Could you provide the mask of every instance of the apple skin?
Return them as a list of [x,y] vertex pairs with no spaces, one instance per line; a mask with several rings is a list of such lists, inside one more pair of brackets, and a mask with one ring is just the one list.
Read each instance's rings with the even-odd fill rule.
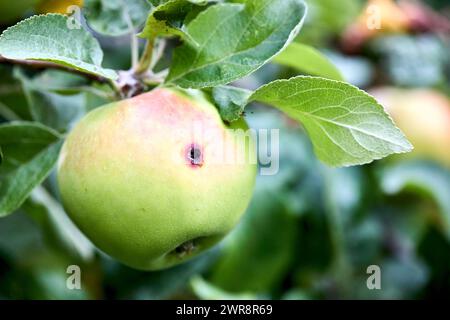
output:
[[410,90],[391,87],[380,87],[370,90],[370,93],[382,104],[398,126],[405,134],[414,147],[413,153],[403,155],[407,157],[418,157],[432,159],[450,168],[450,100],[444,95],[436,91],[428,89],[416,89]]
[[[66,139],[58,163],[58,182],[63,203],[70,217],[95,245],[106,253],[127,265],[140,270],[158,270],[183,262],[217,243],[236,225],[247,207],[252,195],[256,176],[256,165],[251,160],[225,164],[221,159],[226,154],[233,156],[250,157],[255,156],[255,142],[250,138],[246,142],[235,138],[237,134],[233,129],[249,129],[243,119],[225,126],[216,109],[199,91],[185,91],[163,88],[93,110],[78,123]],[[192,145],[202,153],[195,162],[189,158]]]

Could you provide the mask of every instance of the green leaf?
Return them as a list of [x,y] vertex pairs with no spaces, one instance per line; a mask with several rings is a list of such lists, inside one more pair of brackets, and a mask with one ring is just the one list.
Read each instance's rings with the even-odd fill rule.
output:
[[227,86],[217,86],[212,89],[212,97],[214,100],[215,104],[218,109],[222,119],[227,122],[232,122],[238,120],[242,116],[244,109],[251,94],[251,92],[247,90],[235,87]]
[[254,294],[248,293],[244,293],[236,294],[227,292],[217,287],[206,281],[200,276],[196,276],[191,279],[190,283],[194,292],[200,299],[209,300],[254,300],[258,297]]
[[32,119],[45,125],[61,132],[66,131],[86,113],[86,97],[85,93],[75,91],[70,94],[62,94],[51,92],[50,91],[57,81],[60,87],[59,90],[63,87],[69,87],[79,78],[74,78],[70,75],[68,77],[62,77],[68,73],[43,73],[33,78],[29,78],[22,72],[18,69],[15,73],[15,77],[20,80],[28,103]]
[[105,283],[109,283],[112,287],[121,288],[115,297],[117,299],[140,300],[154,300],[167,299],[173,297],[183,290],[191,277],[197,274],[200,274],[208,270],[213,262],[217,259],[218,253],[217,248],[213,248],[183,264],[178,265],[168,269],[149,272],[143,272],[128,268],[111,259],[104,259],[104,263],[106,264],[104,277]]
[[[56,162],[62,142],[57,134],[50,129],[37,124],[24,122],[12,122],[0,126],[0,144],[5,148],[5,160],[10,161],[15,159],[9,159],[10,155],[18,154],[23,150],[32,146],[36,146],[34,154],[28,155],[28,159],[22,159],[13,163],[16,167],[4,174],[2,165],[0,172],[0,217],[8,215],[20,207],[34,188],[42,182],[49,174]],[[8,145],[12,147],[7,149]]]
[[[220,2],[224,0],[184,0],[195,4],[205,4],[209,2]],[[167,3],[173,1],[171,0],[149,0],[149,1],[152,5],[156,7]]]
[[3,162],[3,154],[1,146],[0,147],[0,166]]
[[104,35],[114,36],[118,36],[133,32],[144,24],[149,12],[151,9],[151,5],[145,0],[85,0],[83,8],[83,11],[90,27],[97,32]]
[[83,72],[100,76],[110,79],[114,79],[118,77],[115,71],[101,67],[103,57],[103,53],[97,40],[88,32],[80,27],[79,29],[68,27],[68,17],[56,14],[49,14],[47,15],[38,15],[22,21],[15,25],[5,30],[0,37],[0,55],[8,59],[29,60],[39,60],[51,62]]
[[335,80],[342,81],[343,78],[339,70],[334,66],[330,60],[319,51],[310,46],[293,42],[286,49],[274,58],[273,62],[293,68],[301,72],[305,72],[309,74]]
[[51,129],[35,122],[17,121],[6,123],[0,125],[0,143],[4,148],[8,144],[14,145],[26,143],[31,144],[47,145],[56,141],[60,139],[60,135],[55,131]]
[[284,190],[279,184],[274,185],[264,180],[265,176],[259,176],[253,198],[241,222],[225,240],[221,256],[211,273],[210,281],[213,285],[230,292],[269,292],[280,285],[283,277],[291,263],[296,241],[296,219],[285,207],[278,197]]
[[[4,162],[0,169],[0,216],[4,215],[13,211],[23,202],[31,190],[27,191],[33,185],[39,180],[42,174],[46,176],[44,172],[39,172],[39,165],[45,172],[46,161],[46,150],[51,146],[57,144],[60,139],[59,134],[51,129],[37,123],[20,121],[16,121],[0,125],[0,141],[4,154]],[[11,200],[7,199],[11,196]]]
[[88,261],[92,259],[95,253],[94,248],[90,241],[84,236],[69,218],[65,212],[61,204],[42,186],[37,186],[31,193],[29,198],[22,207],[24,211],[33,216],[45,231],[48,237],[49,245],[63,250],[83,259],[83,261]]
[[11,121],[16,120],[31,120],[31,115],[30,115],[26,99],[23,92],[20,82],[12,76],[11,68],[4,68],[0,65],[0,116],[7,120]]
[[218,4],[210,7],[201,13],[187,26],[186,31],[194,43],[188,42],[176,49],[174,53],[173,62],[166,82],[177,84],[182,87],[191,88],[211,87],[228,83],[241,78],[257,70],[282,50],[297,34],[303,22],[306,12],[306,6],[302,0],[248,0],[244,3],[230,3]]
[[250,97],[250,101],[259,101],[276,107],[294,119],[301,122],[306,129],[312,141],[316,154],[322,161],[331,166],[348,166],[368,163],[395,153],[403,153],[412,150],[412,146],[373,97],[353,86],[342,82],[320,78],[300,76],[286,80],[278,80],[261,87]]
[[390,194],[396,194],[405,191],[414,192],[424,196],[432,198],[438,205],[440,210],[442,223],[446,234],[450,239],[450,204],[449,200],[450,190],[450,173],[445,169],[432,163],[417,161],[404,162],[384,168],[380,173],[381,186],[385,193]]
[[196,5],[202,5],[203,7],[210,1],[176,0],[169,0],[155,8],[148,17],[143,31],[138,36],[152,40],[159,36],[178,36],[188,42],[195,44],[195,42],[184,29],[183,23],[187,16],[195,11],[199,7]]

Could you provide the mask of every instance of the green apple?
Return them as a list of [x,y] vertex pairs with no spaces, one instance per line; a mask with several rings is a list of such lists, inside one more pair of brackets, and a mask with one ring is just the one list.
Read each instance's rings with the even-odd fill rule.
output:
[[249,129],[243,119],[227,125],[222,121],[216,108],[200,92],[160,88],[133,98],[98,108],[89,113],[70,133],[63,147],[58,164],[58,180],[63,203],[69,215],[77,225],[101,250],[127,265],[141,270],[152,270],[170,267],[194,256],[217,243],[235,226],[246,209],[252,195],[256,176],[255,139],[245,131]]
[[380,87],[370,91],[384,107],[414,146],[414,150],[408,156],[427,158],[435,160],[445,165],[450,167],[450,100],[444,95],[436,91],[428,89],[416,89],[410,90],[391,87]]
[[0,24],[6,24],[14,22],[21,18],[25,15],[27,11],[32,11],[34,7],[40,0],[21,0],[17,1],[5,0],[0,0]]

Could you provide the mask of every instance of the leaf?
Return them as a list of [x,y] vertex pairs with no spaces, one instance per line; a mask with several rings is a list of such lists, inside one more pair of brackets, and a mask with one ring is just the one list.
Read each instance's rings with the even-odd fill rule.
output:
[[248,0],[243,3],[230,3],[218,4],[210,7],[201,13],[187,26],[186,31],[195,44],[188,42],[175,50],[172,65],[166,81],[187,88],[196,88],[211,87],[228,83],[241,78],[257,70],[283,49],[297,34],[303,22],[306,12],[306,6],[302,0]]
[[0,143],[4,146],[7,144],[12,144],[16,145],[22,143],[31,143],[36,144],[47,145],[54,142],[60,138],[59,134],[53,130],[49,128],[34,122],[18,121],[12,121],[14,122],[5,123],[0,125]]
[[7,120],[31,120],[31,115],[30,115],[28,107],[20,82],[12,76],[12,72],[10,72],[10,68],[7,69],[0,66],[0,116]]
[[161,1],[151,13],[148,17],[143,31],[138,36],[152,40],[153,40],[158,36],[163,36],[168,37],[173,36],[177,36],[187,42],[189,42],[194,45],[198,44],[186,33],[184,23],[189,22],[195,18],[199,13],[207,8],[207,4],[211,2],[216,2],[219,0],[168,0],[166,1]]
[[258,176],[257,184],[253,198],[241,222],[225,240],[221,256],[211,273],[210,281],[213,285],[230,292],[269,292],[280,285],[283,277],[286,273],[295,251],[296,235],[296,218],[288,212],[278,197],[284,191],[281,186],[269,183],[263,178],[269,176]]
[[184,40],[195,44],[195,41],[184,31],[183,23],[187,16],[193,12],[197,8],[196,4],[204,6],[209,1],[169,0],[155,8],[149,15],[143,30],[138,36],[152,40],[159,36],[178,36]]
[[[152,5],[156,7],[167,3],[173,1],[171,0],[149,0],[149,1]],[[195,4],[205,4],[209,2],[219,2],[224,0],[184,0]]]
[[238,120],[242,116],[244,109],[246,105],[251,92],[247,90],[229,86],[217,86],[212,89],[212,97],[214,100],[216,106],[219,110],[222,119],[227,122],[232,122]]
[[410,162],[404,162],[384,168],[380,173],[381,186],[385,193],[390,194],[396,194],[405,191],[411,191],[432,198],[438,205],[440,210],[442,222],[447,236],[450,237],[450,204],[449,200],[450,190],[450,173],[443,168],[432,163],[419,161],[412,161]]
[[57,160],[62,142],[58,142],[53,144],[52,144],[41,152],[29,162],[23,165],[3,178],[0,184],[0,217],[8,215],[20,207],[34,188],[36,186],[43,182],[44,179],[49,175]]
[[0,145],[0,147],[0,166],[3,162],[3,153],[1,147]]
[[278,80],[261,87],[250,97],[249,101],[258,101],[275,106],[295,120],[300,121],[306,129],[312,141],[316,154],[322,161],[331,166],[346,166],[364,164],[380,159],[394,153],[403,153],[412,150],[411,145],[385,112],[383,108],[373,97],[353,86],[342,82],[320,78],[300,76],[286,80]]
[[363,192],[367,187],[363,184],[364,178],[361,171],[361,168],[357,167],[332,169],[322,166],[320,171],[325,180],[324,187],[324,202],[327,210],[334,215],[334,219],[338,220],[338,223],[344,228],[351,226],[351,222],[353,221],[358,208],[362,201],[363,197]]
[[370,46],[371,50],[379,56],[380,61],[383,61],[382,67],[384,74],[386,74],[393,85],[401,87],[431,87],[439,84],[448,79],[448,73],[447,69],[450,61],[448,52],[450,48],[449,44],[438,36],[433,34],[425,34],[421,35],[393,35],[376,38]]
[[192,288],[194,292],[200,299],[207,300],[254,300],[258,297],[254,294],[249,293],[245,293],[235,294],[227,292],[217,287],[206,281],[200,276],[196,276],[191,279],[190,283]]
[[100,76],[110,79],[116,79],[117,75],[115,71],[101,67],[103,57],[103,53],[97,40],[88,32],[81,28],[77,29],[68,27],[68,17],[56,14],[34,16],[22,21],[15,25],[5,30],[0,37],[0,55],[8,59],[29,60],[39,60],[51,62],[83,72]]
[[51,74],[42,73],[34,78],[29,78],[18,69],[15,73],[15,77],[20,80],[28,103],[32,119],[45,125],[61,132],[65,132],[86,113],[86,97],[84,93],[76,92],[69,95],[64,95],[48,91],[53,87],[53,82],[57,80],[61,88],[65,86],[70,87],[75,79],[70,76],[67,78],[61,76],[61,73],[50,82],[47,77],[54,77],[56,74],[52,72]]
[[43,228],[48,227],[48,233],[54,237],[50,237],[49,241],[52,241],[51,245],[58,246],[58,250],[62,248],[65,251],[73,252],[77,256],[86,261],[92,260],[95,251],[93,246],[89,240],[84,236],[69,218],[65,212],[61,204],[42,186],[37,186],[32,192],[29,199],[22,208],[28,213],[35,216],[41,223]]
[[126,267],[111,259],[104,259],[104,263],[108,265],[102,270],[105,270],[105,283],[107,283],[112,287],[121,288],[114,297],[118,299],[139,300],[154,300],[167,299],[173,297],[183,290],[191,277],[197,274],[200,274],[208,270],[213,262],[217,259],[218,253],[217,248],[213,248],[187,262],[168,269],[149,272],[143,272]]
[[111,36],[120,36],[125,34],[132,33],[137,29],[143,25],[151,9],[151,5],[145,0],[85,0],[83,10],[89,26],[95,31],[101,34]]
[[[3,147],[6,162],[10,162],[7,168],[1,167],[0,172],[0,217],[4,216],[18,209],[28,196],[35,186],[39,184],[45,179],[52,169],[57,159],[61,145],[61,141],[59,135],[50,129],[38,124],[26,122],[13,122],[0,125],[0,143]],[[19,156],[23,159],[15,159],[11,156]]]
[[319,51],[310,46],[293,42],[287,48],[274,58],[273,62],[293,68],[301,72],[305,72],[309,74],[323,77],[334,80],[342,81],[343,78],[339,70],[334,66],[330,60]]

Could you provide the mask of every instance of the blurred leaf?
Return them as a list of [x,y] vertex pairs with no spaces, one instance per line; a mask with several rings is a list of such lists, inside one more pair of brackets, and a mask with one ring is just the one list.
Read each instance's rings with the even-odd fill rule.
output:
[[335,211],[342,226],[349,226],[352,221],[357,209],[360,205],[363,198],[363,189],[364,191],[363,177],[359,167],[333,169],[322,167],[322,172],[325,176],[327,192],[327,201],[330,202],[329,205]]
[[446,68],[450,67],[450,60],[449,55],[450,45],[434,35],[421,35],[417,36],[399,35],[381,37],[374,41],[372,45],[373,50],[381,55],[381,64],[395,84],[400,86],[423,87],[433,86],[450,79]]
[[42,222],[43,227],[49,227],[53,237],[51,239],[52,243],[49,245],[55,245],[63,249],[70,252],[86,261],[91,260],[95,253],[94,248],[90,241],[83,235],[68,217],[60,203],[43,187],[39,186],[33,190],[30,196],[30,200],[26,202],[23,208],[25,211],[35,217]]
[[41,230],[39,228],[24,212],[19,211],[16,213],[0,219],[0,255],[9,260],[13,264],[17,263],[20,260],[26,260],[30,252],[41,252],[44,247]]
[[[28,85],[29,89],[46,93],[53,93],[65,96],[74,96],[78,94],[83,94],[85,101],[84,105],[86,110],[88,111],[96,107],[116,100],[115,92],[113,90],[108,84],[95,82],[91,83],[84,77],[64,71],[48,69],[32,77],[27,77],[24,72],[15,69],[14,76],[21,81],[23,85]],[[75,110],[66,111],[65,113],[69,114]]]
[[217,86],[212,89],[212,97],[214,100],[215,104],[218,109],[222,119],[225,121],[230,123],[239,119],[242,115],[248,99],[251,94],[251,92],[247,90],[235,87],[229,86]]
[[418,253],[423,258],[429,269],[430,280],[425,289],[419,298],[441,299],[439,298],[450,296],[450,241],[440,231],[435,228],[430,228],[418,247]]
[[423,262],[416,258],[412,258],[410,259],[401,260],[393,259],[388,259],[380,265],[382,276],[381,290],[373,290],[382,295],[378,298],[387,299],[404,299],[420,290],[425,284],[428,278],[428,271],[426,266]]
[[60,138],[59,134],[55,131],[38,123],[19,121],[14,121],[0,125],[0,143],[2,147],[4,156],[4,162],[0,172],[0,177],[21,165],[29,161],[41,151],[51,144],[55,142]]
[[[315,210],[321,207],[322,201],[320,195],[323,184],[323,178],[320,173],[318,159],[314,156],[311,144],[305,133],[298,124],[290,119],[280,111],[272,108],[265,108],[256,105],[252,105],[246,108],[245,118],[251,128],[255,130],[267,130],[271,138],[274,132],[279,132],[279,143],[273,144],[272,155],[278,154],[277,158],[279,161],[278,165],[274,164],[270,164],[278,166],[278,170],[275,175],[260,177],[259,182],[264,185],[270,185],[273,190],[272,194],[284,205],[289,213],[296,216],[300,216],[310,210]],[[257,144],[258,149],[258,153],[267,154],[267,150],[261,150],[261,144]],[[260,166],[264,166],[261,162]]]
[[0,116],[10,121],[17,120],[31,120],[31,116],[29,110],[28,105],[23,92],[20,82],[12,76],[12,68],[4,68],[0,65]]
[[14,74],[15,78],[17,78],[26,77],[27,79],[34,87],[38,87],[43,90],[58,93],[64,93],[69,88],[82,86],[88,84],[85,78],[79,75],[63,71],[57,70],[48,69],[41,72],[32,77],[27,77],[26,76],[24,71],[15,70]]
[[254,196],[246,213],[238,226],[225,240],[221,258],[213,269],[210,280],[213,285],[230,292],[244,292],[269,293],[282,283],[283,275],[292,260],[292,256],[295,251],[295,218],[287,212],[276,196],[277,189],[270,185],[259,182],[255,191]]
[[20,273],[17,280],[18,284],[24,291],[24,299],[39,300],[60,300],[83,299],[92,298],[88,291],[90,289],[87,281],[92,270],[85,270],[88,268],[81,268],[82,272],[81,283],[81,289],[73,290],[68,289],[67,284],[67,280],[70,274],[66,273],[67,267],[73,264],[71,260],[54,252],[48,251],[42,252],[31,252],[26,259],[17,269]]
[[68,25],[69,18],[65,16],[56,14],[50,14],[46,15],[38,15],[22,21],[16,25],[5,30],[0,37],[0,55],[8,59],[29,60],[39,60],[48,61],[87,73],[105,77],[105,78],[112,79],[118,78],[116,72],[112,70],[102,68],[101,65],[103,57],[103,53],[96,39],[88,32],[81,28],[69,28]]
[[[1,176],[0,187],[0,217],[7,215],[19,208],[28,196],[34,187],[41,183],[49,174],[56,162],[62,142],[58,140],[58,135],[51,130],[42,126],[31,123],[19,122],[14,122],[0,125],[0,143],[5,149],[7,144],[11,144],[16,148],[19,146],[26,148],[29,144],[36,144],[42,149],[26,162],[18,164],[16,168]],[[5,150],[5,160],[10,162],[15,160],[9,158],[9,154]]]
[[112,287],[108,288],[116,294],[111,298],[122,299],[166,299],[177,294],[182,294],[182,289],[187,285],[190,278],[195,275],[205,271],[217,257],[217,249],[212,249],[199,256],[183,264],[165,270],[150,272],[145,272],[134,270],[119,264],[109,258],[104,259],[106,283]]
[[357,87],[361,88],[365,88],[371,85],[374,77],[375,71],[374,63],[366,57],[362,56],[356,56],[354,55],[350,56],[340,53],[336,51],[331,51],[327,50],[326,55],[330,60],[339,70],[343,77],[345,81]]
[[[79,78],[73,78],[73,76],[67,73],[57,73],[58,77],[53,77],[56,73],[43,73],[33,78],[29,78],[18,69],[15,73],[16,78],[21,81],[30,109],[33,119],[34,120],[61,132],[68,131],[74,123],[78,121],[87,111],[86,92],[80,92],[80,88],[69,88],[76,84]],[[62,92],[66,87],[66,94],[62,94],[51,92],[51,90]],[[50,78],[54,79],[51,81],[47,80]],[[72,93],[67,93],[70,89]]]
[[103,35],[118,36],[130,33],[134,33],[137,29],[143,25],[151,9],[151,5],[145,0],[129,0],[125,1],[121,0],[85,0],[83,8],[85,16],[90,27],[95,31]]
[[358,269],[373,264],[376,257],[380,256],[383,249],[384,235],[384,228],[379,218],[375,216],[375,212],[368,212],[366,217],[358,221],[354,221],[350,227],[346,229],[345,240],[346,240],[347,256],[353,268]]
[[395,153],[402,153],[410,151],[412,147],[398,128],[393,124],[391,119],[373,97],[355,87],[345,83],[321,78],[299,76],[288,80],[278,80],[261,87],[250,97],[250,101],[258,101],[272,105],[278,108],[294,119],[301,122],[308,132],[314,146],[315,151],[320,160],[331,166],[348,166],[368,163]]
[[200,299],[207,300],[253,300],[258,299],[256,295],[249,293],[234,294],[226,292],[220,289],[209,283],[202,278],[198,276],[191,279],[191,286],[194,292]]
[[396,194],[403,191],[415,192],[432,198],[439,206],[441,215],[440,216],[442,227],[447,237],[450,237],[450,203],[449,199],[450,191],[450,173],[445,169],[432,163],[416,161],[410,161],[388,166],[380,172],[380,178],[381,186],[386,194]]
[[293,42],[287,48],[274,58],[273,62],[293,68],[301,72],[306,72],[307,74],[319,76],[330,79],[342,81],[343,78],[339,71],[328,58],[319,51],[310,46]]
[[309,8],[304,27],[299,35],[297,40],[303,43],[308,43],[316,46],[325,44],[337,35],[339,35],[348,24],[354,21],[357,17],[365,0],[360,1],[358,0],[306,0]]
[[312,299],[311,295],[307,292],[301,289],[293,289],[284,294],[282,298],[280,299],[285,300],[310,300]]
[[175,50],[172,64],[167,82],[176,84],[183,87],[192,88],[211,87],[232,82],[253,72],[263,65],[286,46],[298,32],[302,24],[307,8],[302,0],[241,0],[246,3],[232,3],[218,4],[210,7],[197,16],[187,27],[186,31],[198,46],[186,43]]
[[0,3],[0,11],[2,14],[0,20],[0,24],[4,25],[9,24],[18,20],[23,17],[25,14],[29,13],[30,9],[40,0],[22,0],[13,2],[9,1],[2,0]]

